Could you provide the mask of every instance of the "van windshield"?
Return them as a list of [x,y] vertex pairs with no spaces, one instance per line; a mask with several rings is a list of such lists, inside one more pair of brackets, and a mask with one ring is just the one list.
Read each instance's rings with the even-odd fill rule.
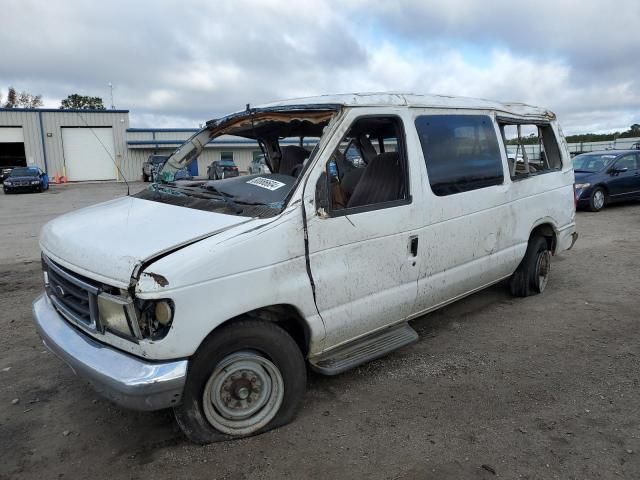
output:
[[[325,128],[333,121],[340,105],[301,105],[250,110],[208,122],[206,127],[194,135],[175,151],[163,165],[157,177],[158,182],[134,196],[143,199],[198,209],[245,216],[269,217],[280,213],[287,203],[306,167],[310,164],[317,150],[313,148],[322,138]],[[219,180],[199,180],[177,181],[176,173],[185,168],[201,154],[208,143],[221,135],[231,135],[256,141],[265,152],[265,163],[271,173],[236,177]],[[232,161],[221,161],[220,166],[235,165]],[[248,166],[242,166],[241,170],[246,170]]]

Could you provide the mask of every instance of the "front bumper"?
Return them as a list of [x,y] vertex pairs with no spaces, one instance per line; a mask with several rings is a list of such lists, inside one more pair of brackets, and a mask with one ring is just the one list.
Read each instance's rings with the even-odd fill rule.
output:
[[180,404],[186,379],[188,362],[184,360],[165,362],[149,362],[125,353],[103,344],[80,332],[69,324],[59,315],[46,295],[43,294],[33,302],[33,311],[36,328],[44,343],[51,351],[68,364],[77,375],[86,380],[102,395],[121,406],[136,410],[157,410],[176,406]]
[[32,192],[36,191],[41,188],[41,185],[19,185],[21,186],[14,185],[10,185],[10,186],[3,184],[3,188],[5,192]]

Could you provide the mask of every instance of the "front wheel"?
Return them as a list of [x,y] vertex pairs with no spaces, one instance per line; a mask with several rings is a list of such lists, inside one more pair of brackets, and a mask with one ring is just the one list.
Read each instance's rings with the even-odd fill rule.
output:
[[202,444],[259,434],[290,422],[300,406],[306,385],[306,369],[302,353],[291,336],[276,324],[254,320],[240,320],[222,328],[203,343],[192,359],[181,405],[174,409],[176,419],[185,434],[191,441]]
[[593,191],[590,197],[589,202],[589,209],[593,212],[598,212],[604,207],[606,199],[606,192],[600,187],[596,187]]
[[545,237],[537,236],[530,239],[525,256],[516,270],[510,279],[509,283],[511,294],[515,296],[525,297],[542,293],[546,287],[550,275],[551,259],[552,255]]

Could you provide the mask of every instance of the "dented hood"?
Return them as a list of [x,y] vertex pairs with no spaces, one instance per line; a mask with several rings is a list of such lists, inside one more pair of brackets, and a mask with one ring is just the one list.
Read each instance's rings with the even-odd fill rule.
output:
[[44,253],[63,265],[97,280],[121,287],[129,284],[135,268],[159,255],[251,220],[247,218],[186,208],[129,197],[124,197],[66,214],[47,223],[41,232],[40,245]]

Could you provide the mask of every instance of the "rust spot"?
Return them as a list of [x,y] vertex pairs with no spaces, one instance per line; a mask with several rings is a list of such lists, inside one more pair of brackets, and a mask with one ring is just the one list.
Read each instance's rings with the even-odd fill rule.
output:
[[154,281],[160,285],[162,287],[169,285],[169,283],[167,279],[162,275],[151,272],[145,272],[146,274],[147,275],[154,279]]

